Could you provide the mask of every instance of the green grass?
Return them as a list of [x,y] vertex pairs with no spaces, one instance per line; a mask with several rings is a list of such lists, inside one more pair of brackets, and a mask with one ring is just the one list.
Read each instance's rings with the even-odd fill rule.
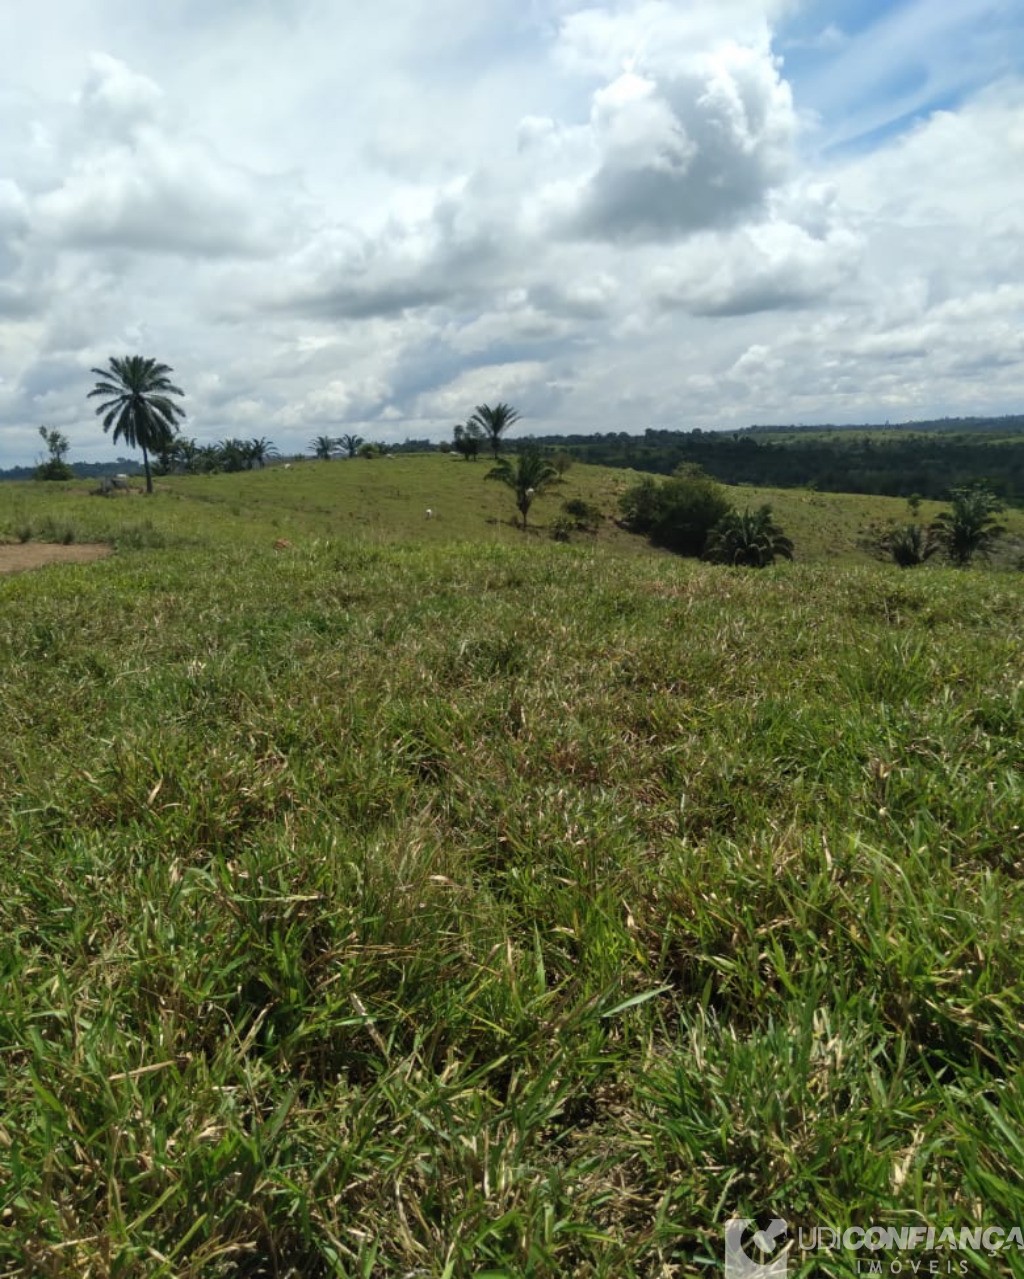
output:
[[[567,547],[510,528],[511,498],[482,480],[485,464],[406,458],[169,482],[155,498],[100,499],[23,485],[10,524],[53,518],[120,547],[109,560],[0,578],[0,1088],[0,1274],[69,1276],[686,1276],[721,1268],[721,1225],[730,1215],[776,1213],[806,1224],[1022,1224],[1024,748],[1021,575],[1000,571],[898,570],[866,563],[795,562],[756,574],[658,556],[610,526]],[[610,506],[621,475],[576,467],[563,491]],[[972,1259],[970,1274],[1024,1274],[1017,1254]],[[855,1274],[851,1253],[791,1273]],[[555,518],[557,498],[536,505],[539,520]]]

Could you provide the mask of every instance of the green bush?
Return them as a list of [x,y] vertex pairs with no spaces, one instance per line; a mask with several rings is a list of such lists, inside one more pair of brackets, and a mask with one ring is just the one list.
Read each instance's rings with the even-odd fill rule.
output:
[[652,542],[684,555],[699,556],[704,550],[708,533],[732,508],[722,486],[698,467],[684,464],[670,479],[660,482],[648,476],[622,495],[620,502],[624,525],[632,531],[647,534]]
[[748,508],[741,513],[735,510],[728,511],[709,533],[706,544],[705,556],[714,562],[732,565],[761,568],[772,564],[776,558],[793,559],[793,544],[774,520],[770,504],[765,504],[753,512]]
[[574,520],[564,513],[555,518],[550,527],[550,535],[552,540],[565,543],[570,541],[572,533],[578,529]]
[[890,527],[879,539],[878,548],[882,557],[890,560],[902,568],[914,567],[924,563],[941,549],[940,544],[932,530],[918,523],[908,523]]
[[38,481],[67,481],[75,478],[74,472],[71,466],[58,459],[50,459],[37,467],[33,477]]
[[603,517],[599,507],[580,498],[574,498],[562,503],[563,518],[568,520],[571,531],[581,531],[589,533],[596,533]]

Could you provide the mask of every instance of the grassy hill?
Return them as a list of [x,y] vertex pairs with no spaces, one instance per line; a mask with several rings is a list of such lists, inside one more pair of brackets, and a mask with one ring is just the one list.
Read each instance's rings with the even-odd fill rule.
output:
[[[687,1276],[720,1268],[725,1219],[782,1215],[795,1225],[1016,1225],[1024,1221],[1024,1040],[1022,870],[1024,866],[1024,594],[1019,572],[886,568],[857,551],[858,529],[903,503],[792,493],[775,504],[801,559],[757,574],[658,555],[606,521],[597,538],[563,545],[512,529],[509,492],[482,480],[487,464],[409,457],[162,482],[155,498],[96,499],[70,486],[5,486],[0,519],[8,535],[114,539],[116,556],[0,579],[0,1090],[0,1274],[75,1276]],[[629,475],[577,466],[563,491],[611,509]],[[795,1255],[791,1274],[851,1275],[868,1254]],[[949,1257],[980,1275],[1024,1274],[1018,1252]],[[546,524],[560,499],[534,508]]]
[[[133,495],[100,501],[89,495],[95,484],[83,481],[64,484],[22,483],[0,485],[0,541],[26,535],[47,540],[112,540],[120,546],[188,544],[243,544],[258,548],[281,538],[298,543],[338,538],[383,544],[409,541],[434,547],[465,539],[477,545],[523,546],[523,532],[512,524],[515,508],[508,488],[484,481],[491,464],[483,459],[473,464],[441,453],[301,464],[245,473],[159,479],[153,501],[143,500],[139,482]],[[872,557],[862,544],[871,527],[908,517],[903,499],[854,494],[834,494],[744,485],[726,489],[739,508],[769,502],[795,544],[798,561],[868,563]],[[616,527],[619,495],[642,476],[636,471],[577,464],[568,471],[564,483],[536,502],[530,517],[535,526],[526,541],[545,537],[564,500],[580,497],[600,507],[605,517],[594,544],[605,555],[649,558],[656,554],[644,541]],[[996,562],[1013,565],[1024,553],[1024,510],[1009,510],[1002,519],[1010,532]],[[927,522],[944,506],[939,502],[923,502],[919,518]],[[433,521],[424,517],[428,508],[436,512]]]

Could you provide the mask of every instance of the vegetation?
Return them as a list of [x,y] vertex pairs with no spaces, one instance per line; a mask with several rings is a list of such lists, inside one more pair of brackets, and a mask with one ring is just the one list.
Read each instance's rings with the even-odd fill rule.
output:
[[245,448],[247,468],[251,469],[255,465],[262,469],[268,461],[280,455],[274,443],[265,437],[259,437],[248,441]]
[[793,556],[793,544],[773,519],[771,506],[766,504],[753,511],[748,508],[741,512],[731,510],[709,531],[704,553],[710,561],[737,566],[765,568],[779,558],[791,560]]
[[453,447],[461,454],[466,461],[475,461],[478,456],[480,447],[483,437],[483,432],[478,422],[471,420],[464,425],[460,424],[455,425]]
[[336,442],[338,446],[344,449],[348,457],[352,458],[356,457],[364,443],[363,437],[353,434],[343,434]]
[[932,535],[945,552],[951,563],[961,567],[968,565],[975,557],[988,558],[997,541],[1006,531],[1005,526],[997,521],[994,515],[1002,509],[1002,503],[986,486],[971,486],[953,491],[951,509],[938,514],[932,526]]
[[478,406],[466,425],[466,431],[475,426],[481,433],[482,437],[489,440],[494,460],[498,458],[503,437],[507,432],[520,418],[519,412],[507,403],[499,403],[493,407],[486,405]]
[[103,415],[103,428],[106,433],[113,426],[113,441],[123,439],[128,446],[142,450],[147,494],[153,493],[149,454],[158,452],[170,444],[186,414],[173,397],[185,394],[170,381],[171,368],[152,359],[136,356],[110,357],[107,370],[95,368],[91,371],[101,379],[89,394],[89,398],[104,397],[96,412]]
[[[798,534],[801,560],[748,575],[658,553],[608,520],[581,547],[525,537],[494,517],[503,490],[435,455],[384,465],[170,477],[147,504],[94,502],[83,485],[11,485],[2,491],[0,533],[65,523],[79,541],[108,536],[120,553],[96,564],[0,578],[0,947],[5,997],[0,1012],[0,1274],[235,1279],[241,1276],[651,1279],[717,1271],[725,1218],[775,1212],[806,1223],[1008,1225],[1022,1221],[1024,850],[1020,828],[1023,725],[1020,576],[993,568],[902,573],[857,553],[853,532],[895,508],[878,499],[759,493]],[[629,477],[576,465],[570,494],[610,512]],[[1020,1256],[980,1253],[968,1262],[982,1279],[1021,1273]],[[845,1277],[853,1267],[838,1253],[790,1272]],[[451,515],[424,522],[425,504]]]
[[682,464],[698,465],[722,483],[814,488],[822,491],[946,499],[954,487],[982,481],[1007,501],[1024,503],[1024,417],[983,422],[916,423],[897,428],[753,428],[740,431],[704,430],[681,431],[649,429],[639,435],[621,432],[593,435],[554,435],[537,442],[547,448],[568,452],[579,461],[669,475]]
[[74,478],[74,471],[66,462],[66,456],[70,449],[70,439],[56,428],[50,429],[44,426],[39,426],[39,433],[47,448],[48,458],[36,468],[35,479],[46,481],[66,481]]
[[723,487],[697,467],[683,465],[670,480],[659,481],[646,477],[626,491],[619,502],[625,525],[634,532],[647,534],[653,543],[685,555],[698,556],[702,554],[709,532],[731,511],[731,503]]
[[486,475],[486,479],[499,481],[514,491],[517,510],[521,513],[523,532],[527,529],[529,511],[535,499],[543,495],[559,478],[558,473],[538,450],[527,450],[516,455],[514,464],[507,458],[502,458]]
[[273,442],[264,437],[250,439],[228,438],[211,445],[200,445],[194,440],[177,435],[158,451],[154,468],[158,474],[165,476],[176,473],[189,474],[234,473],[255,468],[262,469],[269,461],[281,455]]
[[316,459],[326,461],[330,460],[335,456],[339,443],[336,438],[325,435],[316,436],[311,442],[309,446]]
[[564,501],[562,509],[563,513],[572,523],[575,530],[593,534],[597,532],[603,520],[603,514],[599,506],[582,498],[577,497]]
[[936,539],[931,529],[917,523],[906,523],[895,526],[884,533],[879,540],[879,547],[883,555],[889,558],[902,569],[922,565],[942,548]]

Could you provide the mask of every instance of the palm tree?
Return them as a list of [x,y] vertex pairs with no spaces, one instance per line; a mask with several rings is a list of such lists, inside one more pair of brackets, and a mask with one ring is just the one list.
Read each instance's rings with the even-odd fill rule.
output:
[[221,469],[222,459],[220,447],[215,444],[197,446],[194,456],[193,464],[197,470],[208,474],[217,472]]
[[721,563],[759,567],[764,567],[773,563],[776,558],[793,559],[793,545],[775,522],[769,505],[764,505],[752,513],[749,508],[740,513],[734,510],[725,514],[709,532],[705,552],[708,559]]
[[518,454],[515,467],[508,458],[502,458],[488,473],[485,478],[501,481],[515,492],[516,505],[523,518],[523,530],[526,531],[528,512],[533,501],[559,480],[558,472],[541,454],[536,448],[529,448]]
[[149,452],[158,451],[172,442],[177,432],[178,421],[185,418],[185,412],[170,396],[181,396],[185,393],[170,381],[171,368],[148,357],[128,356],[123,358],[109,357],[109,369],[91,369],[101,380],[87,397],[102,396],[106,399],[96,410],[97,415],[104,414],[103,428],[106,433],[113,424],[113,441],[123,439],[129,446],[142,448],[147,494],[153,491]]
[[320,460],[331,460],[335,452],[338,445],[338,441],[332,437],[322,435],[314,438],[311,442],[309,446],[313,452],[315,457]]
[[246,468],[251,469],[251,464],[248,459],[248,446],[246,442],[235,437],[222,440],[217,445],[219,466],[224,472],[234,473]]
[[194,439],[179,436],[175,439],[173,447],[175,463],[180,466],[188,474],[195,474],[198,468],[199,452],[199,447]]
[[250,470],[255,462],[262,470],[266,462],[272,457],[279,456],[279,452],[271,441],[265,438],[255,438],[245,443],[246,459]]
[[177,437],[170,437],[154,452],[153,469],[158,476],[167,476],[171,474],[175,467],[178,455],[177,450]]
[[1002,509],[1002,504],[993,492],[982,484],[953,490],[951,510],[939,514],[929,530],[953,564],[962,567],[967,566],[975,555],[987,558],[997,540],[1007,530],[993,516]]
[[352,434],[344,434],[335,442],[345,449],[349,458],[356,457],[364,441],[362,437]]
[[492,408],[487,405],[478,406],[466,424],[467,428],[475,424],[490,440],[493,455],[496,460],[500,450],[501,437],[520,417],[519,412],[506,403],[500,403]]

